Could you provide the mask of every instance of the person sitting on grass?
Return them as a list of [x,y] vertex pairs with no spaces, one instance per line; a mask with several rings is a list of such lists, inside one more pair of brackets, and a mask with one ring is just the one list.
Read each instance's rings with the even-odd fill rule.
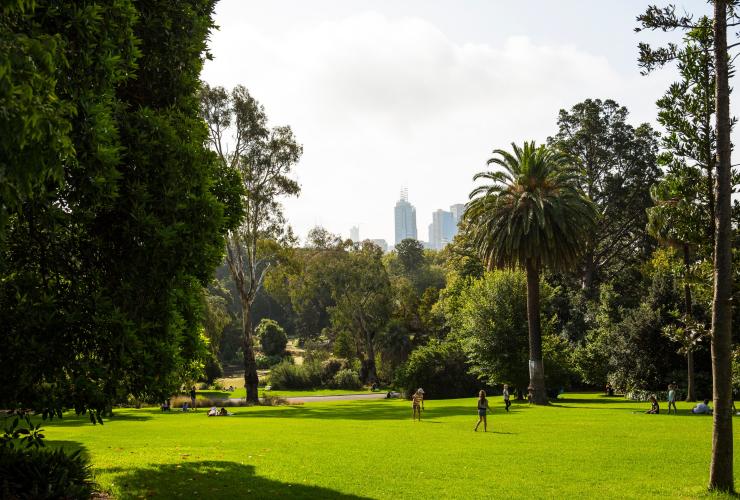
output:
[[225,407],[222,407],[220,410],[218,415],[221,416],[230,416],[231,414],[227,411]]
[[711,414],[712,410],[708,405],[709,402],[708,399],[704,399],[702,403],[697,404],[691,411],[691,413],[696,414]]
[[483,422],[484,426],[484,432],[487,432],[487,412],[489,409],[488,401],[484,390],[480,390],[479,394],[479,398],[477,403],[477,407],[479,419],[474,429],[476,432],[481,422]]
[[169,412],[171,408],[170,400],[169,398],[165,400],[165,401],[161,406],[161,411],[165,412]]
[[656,397],[654,394],[650,396],[649,400],[651,403],[651,409],[646,412],[646,414],[659,414],[660,410],[660,408]]
[[210,408],[207,414],[208,417],[218,416],[218,410],[215,406]]
[[421,412],[424,408],[423,393],[424,395],[423,389],[419,388],[412,397],[412,409],[413,411],[412,420],[418,419],[419,422],[421,419]]

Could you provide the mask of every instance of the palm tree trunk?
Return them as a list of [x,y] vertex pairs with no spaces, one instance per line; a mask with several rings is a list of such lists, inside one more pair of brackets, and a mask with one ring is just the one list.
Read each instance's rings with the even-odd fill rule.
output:
[[[683,243],[683,257],[685,269],[684,290],[685,312],[685,316],[687,320],[692,318],[693,314],[692,307],[692,298],[690,285],[688,280],[690,269],[690,249],[688,243]],[[689,345],[687,349],[687,390],[686,401],[691,402],[695,401],[694,365],[693,346]]]
[[248,300],[242,300],[243,324],[243,332],[242,343],[244,366],[245,371],[244,375],[246,394],[246,401],[253,403],[258,403],[258,379],[257,368],[254,351],[253,334],[253,324],[251,314],[251,305]]
[[540,323],[539,284],[539,264],[531,258],[526,261],[527,291],[527,309],[529,340],[529,363],[530,385],[534,392],[534,400],[535,404],[542,405],[548,404],[545,388],[543,360],[542,357],[542,343]]
[[731,241],[731,159],[727,35],[727,0],[714,0],[714,54],[716,73],[716,119],[717,143],[715,231],[714,270],[714,291],[712,315],[712,337],[711,344],[714,410],[713,419],[712,454],[710,469],[709,489],[734,492],[733,469],[733,434],[732,430],[731,349],[732,319],[731,302],[732,280]]

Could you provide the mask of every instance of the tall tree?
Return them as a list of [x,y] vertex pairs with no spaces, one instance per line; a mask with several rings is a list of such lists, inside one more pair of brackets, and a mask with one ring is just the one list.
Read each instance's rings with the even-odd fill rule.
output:
[[597,229],[588,239],[586,250],[578,265],[582,286],[588,296],[594,297],[600,282],[612,279],[633,263],[647,258],[652,246],[645,230],[646,218],[645,209],[651,205],[649,188],[660,176],[656,158],[658,149],[657,134],[647,123],[634,127],[627,123],[628,110],[612,100],[588,99],[573,106],[569,111],[561,110],[558,117],[558,133],[548,140],[549,144],[565,153],[583,173],[581,187],[597,206],[602,216]]
[[213,1],[193,0],[177,3],[110,0],[86,4],[39,1],[5,3],[0,18],[0,78],[0,122],[2,175],[12,180],[1,189],[3,211],[8,215],[8,245],[1,243],[0,315],[3,319],[4,346],[0,353],[0,381],[5,388],[0,405],[22,405],[42,409],[66,407],[97,410],[130,394],[154,400],[176,388],[184,368],[202,353],[200,287],[205,284],[223,252],[224,208],[212,190],[216,175],[212,154],[204,146],[206,127],[198,115],[197,89],[208,35],[212,27]]
[[385,327],[392,312],[392,294],[387,272],[383,264],[381,249],[370,242],[364,242],[359,247],[351,249],[337,264],[332,273],[332,294],[336,304],[330,308],[332,327],[337,331],[349,332],[354,339],[362,365],[360,377],[366,382],[377,382],[376,351],[378,336]]
[[696,249],[702,242],[708,221],[702,207],[698,202],[701,176],[698,170],[687,166],[679,161],[662,181],[654,185],[651,190],[654,206],[648,209],[648,231],[658,240],[679,248],[682,254],[683,266],[683,281],[684,300],[683,327],[670,329],[670,337],[682,344],[682,352],[687,356],[687,370],[688,380],[686,401],[695,401],[694,362],[694,345],[702,339],[700,334],[703,330],[693,315],[691,282],[692,268],[692,248]]
[[[254,352],[254,327],[252,315],[252,306],[262,285],[266,274],[276,257],[274,246],[264,243],[269,240],[291,241],[292,235],[284,220],[280,199],[285,196],[297,195],[300,190],[298,183],[288,176],[302,154],[302,147],[296,142],[292,130],[286,126],[269,129],[264,109],[243,86],[237,86],[230,93],[220,86],[212,88],[204,83],[201,95],[201,112],[209,127],[211,144],[225,170],[236,174],[242,187],[241,201],[244,220],[227,234],[227,262],[241,301],[243,334],[242,342],[245,384],[248,402],[258,402],[258,378]],[[228,150],[229,140],[233,140],[232,149]]]
[[513,153],[497,149],[487,164],[499,167],[502,171],[488,171],[477,174],[473,180],[483,179],[489,183],[472,190],[465,214],[470,224],[474,245],[489,267],[520,266],[527,270],[527,313],[529,337],[529,366],[530,384],[534,390],[536,404],[548,404],[545,388],[540,321],[540,274],[543,267],[560,270],[573,266],[586,250],[586,243],[595,230],[598,213],[593,203],[583,194],[581,174],[572,167],[567,156],[542,145],[537,147],[533,141],[520,147],[512,143]]
[[[714,164],[716,169],[714,215],[714,285],[711,340],[714,412],[712,446],[712,458],[710,466],[709,489],[734,492],[733,457],[731,366],[732,312],[732,253],[731,200],[732,184],[730,131],[732,126],[729,107],[730,93],[729,81],[730,71],[728,49],[738,44],[728,46],[727,37],[728,17],[733,25],[738,25],[737,0],[713,0],[713,20],[712,54],[715,73],[715,91],[714,95],[716,148]],[[701,20],[697,23],[690,14],[677,15],[674,5],[662,8],[651,5],[638,19],[640,26],[636,30],[646,29],[666,31],[675,30],[694,30],[701,27]],[[647,70],[676,59],[677,46],[673,44],[655,49],[646,44],[640,44],[641,61]]]

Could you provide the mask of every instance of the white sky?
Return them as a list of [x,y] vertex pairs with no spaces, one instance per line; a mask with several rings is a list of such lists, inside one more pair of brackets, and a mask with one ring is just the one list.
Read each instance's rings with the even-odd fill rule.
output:
[[[265,107],[272,125],[290,124],[305,152],[294,173],[303,189],[299,198],[285,200],[287,219],[301,238],[316,224],[348,238],[350,226],[359,225],[361,238],[383,238],[393,244],[393,209],[402,186],[408,186],[409,200],[416,207],[419,238],[425,241],[433,210],[468,201],[474,174],[485,169],[491,150],[533,138],[540,143],[556,132],[557,112],[587,98],[611,98],[630,109],[630,123],[655,122],[655,101],[676,77],[674,69],[665,69],[644,78],[636,65],[638,40],[661,40],[652,34],[634,34],[635,17],[656,0],[534,0],[526,2],[510,0],[377,0],[371,1],[349,0],[220,0],[215,21],[220,26],[209,46],[215,60],[207,62],[202,77],[212,85],[245,85]],[[705,0],[679,0],[673,2],[693,13],[711,13]]]

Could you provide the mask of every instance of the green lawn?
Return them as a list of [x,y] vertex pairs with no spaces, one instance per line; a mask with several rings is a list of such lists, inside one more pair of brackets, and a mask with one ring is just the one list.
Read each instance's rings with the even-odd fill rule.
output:
[[689,404],[680,404],[680,415],[645,415],[646,404],[593,395],[570,395],[547,408],[515,403],[510,414],[503,412],[500,398],[495,398],[488,433],[471,431],[477,419],[474,398],[427,402],[421,424],[410,421],[410,403],[401,400],[339,401],[284,407],[233,408],[234,417],[207,418],[203,412],[162,414],[156,409],[122,410],[103,426],[92,426],[83,418],[71,417],[45,424],[47,437],[53,444],[84,448],[92,458],[100,485],[120,498],[272,498],[278,496],[294,498],[481,498],[485,497],[612,498],[695,497],[704,493],[710,455],[711,417],[688,415]]

